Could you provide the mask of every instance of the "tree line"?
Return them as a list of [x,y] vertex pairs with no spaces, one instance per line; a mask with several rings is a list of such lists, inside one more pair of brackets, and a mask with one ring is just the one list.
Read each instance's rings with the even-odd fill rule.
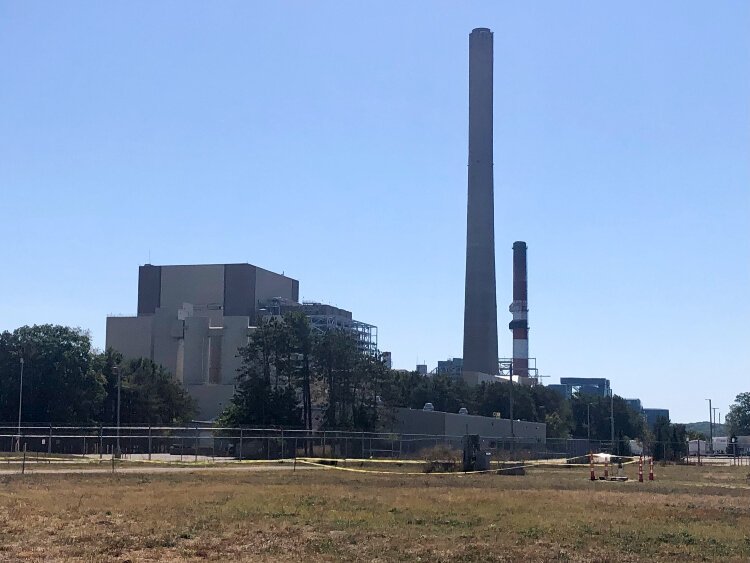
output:
[[[260,323],[239,353],[241,360],[234,397],[216,422],[224,427],[237,425],[370,431],[388,429],[393,407],[421,409],[429,401],[438,411],[457,412],[463,407],[475,415],[508,417],[511,387],[506,381],[469,386],[461,379],[446,375],[424,376],[418,373],[388,369],[381,358],[362,353],[353,334],[345,330],[315,331],[303,314],[292,313]],[[0,421],[13,424],[17,416],[21,356],[24,360],[23,423],[112,424],[116,421],[117,381],[121,377],[121,420],[123,424],[166,424],[188,422],[196,413],[195,404],[180,383],[165,369],[147,359],[126,360],[115,351],[98,352],[92,348],[90,336],[80,329],[54,325],[39,325],[0,333]],[[513,385],[515,419],[546,423],[548,438],[586,438],[609,442],[611,434],[610,409],[614,412],[615,440],[624,452],[630,439],[638,439],[648,446],[658,442],[674,444],[663,456],[677,455],[687,438],[684,427],[660,419],[654,428],[648,428],[640,414],[632,410],[624,399],[577,394],[568,400],[547,387]],[[750,434],[750,393],[740,394],[726,419],[735,434]]]
[[380,357],[366,354],[359,350],[356,335],[346,330],[315,331],[305,315],[296,312],[260,323],[251,336],[248,345],[240,349],[241,364],[236,391],[230,404],[220,416],[218,424],[225,426],[249,425],[260,426],[279,426],[310,429],[316,426],[327,429],[374,430],[379,426],[381,391],[386,388],[393,372],[387,368]]
[[[460,378],[444,375],[426,377],[421,374],[387,369],[380,358],[362,354],[357,347],[357,341],[349,331],[337,330],[320,333],[313,331],[304,315],[293,313],[262,323],[251,336],[248,345],[238,351],[242,361],[235,397],[220,418],[219,425],[281,426],[291,428],[312,428],[313,405],[317,406],[315,427],[340,430],[371,430],[388,429],[393,406],[420,409],[429,401],[436,410],[457,413],[462,407],[475,415],[509,417],[510,383],[498,382],[469,386]],[[567,399],[548,387],[513,385],[515,419],[546,423],[548,438],[573,437],[609,441],[611,437],[610,410],[614,411],[616,438],[625,452],[630,439],[653,440],[640,414],[635,413],[621,397],[579,396]]]
[[118,378],[121,378],[120,419],[122,424],[173,424],[190,420],[195,414],[195,404],[181,385],[175,381],[167,370],[147,359],[124,360],[120,354],[112,351],[101,352],[93,350],[90,335],[81,329],[49,324],[22,327],[15,330],[0,332],[0,423],[16,425],[18,418],[22,358],[23,367],[22,424],[116,424]]

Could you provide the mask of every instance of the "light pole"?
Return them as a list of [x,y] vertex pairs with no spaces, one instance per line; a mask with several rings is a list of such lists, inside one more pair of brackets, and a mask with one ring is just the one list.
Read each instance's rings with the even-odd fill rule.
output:
[[[714,411],[714,417],[713,419],[715,423],[718,421],[720,421],[720,412],[718,407],[714,407],[712,410]],[[717,418],[716,414],[717,410],[719,412],[719,416]]]
[[21,447],[21,432],[22,410],[23,383],[24,364],[23,349],[21,350],[20,367],[20,373],[19,394],[18,417],[18,425],[17,432],[18,436],[17,440],[17,450],[20,451]]
[[117,376],[117,418],[116,425],[117,427],[116,432],[116,456],[118,459],[121,457],[120,436],[120,416],[121,408],[120,409],[121,402],[121,376],[119,366],[113,366],[113,370]]
[[[513,361],[510,362],[509,375],[510,386],[509,391],[509,407],[510,423],[511,437],[513,441],[515,437],[514,433],[513,418],[513,379],[512,381],[513,373]],[[512,442],[512,449],[514,445]]]
[[614,454],[615,441],[614,422],[613,396],[613,391],[610,387],[610,397],[611,417],[610,415],[611,421],[611,453]]
[[710,453],[713,453],[713,418],[712,399],[706,399],[709,403],[709,428],[710,434],[709,445],[709,449]]

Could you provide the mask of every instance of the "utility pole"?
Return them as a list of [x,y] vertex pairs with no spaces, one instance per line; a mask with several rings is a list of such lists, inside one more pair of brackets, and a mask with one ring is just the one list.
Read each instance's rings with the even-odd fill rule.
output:
[[116,430],[117,434],[116,443],[116,456],[118,459],[121,457],[120,436],[120,430],[121,398],[121,376],[119,366],[113,366],[113,370],[117,376],[117,411]]
[[20,375],[19,394],[18,417],[18,427],[17,431],[18,437],[18,451],[20,451],[21,445],[21,432],[22,410],[23,381],[24,365],[24,358],[23,356],[24,352],[22,347],[21,351],[20,366]]
[[[514,400],[513,391],[513,364],[512,359],[510,363],[509,374],[510,387],[509,394],[509,407],[510,423],[511,437],[513,441],[515,437],[514,433],[513,418],[514,418],[513,411],[513,398]],[[512,443],[512,448],[514,445]]]
[[610,403],[611,411],[611,449],[612,449],[611,453],[614,454],[615,441],[614,420],[613,397],[613,392],[610,387],[610,399],[611,399]]
[[709,449],[710,453],[713,453],[713,414],[712,403],[711,399],[706,399],[709,403],[709,426],[710,434],[709,445]]
[[[714,417],[713,419],[715,423],[718,421],[720,421],[720,412],[718,407],[714,407],[712,410],[714,411]],[[717,419],[716,412],[717,411],[719,411],[719,416]]]

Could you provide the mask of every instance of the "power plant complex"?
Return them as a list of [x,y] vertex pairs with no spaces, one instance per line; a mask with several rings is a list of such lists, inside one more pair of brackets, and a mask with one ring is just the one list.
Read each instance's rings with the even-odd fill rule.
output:
[[[359,350],[365,354],[378,355],[377,327],[354,319],[351,312],[321,303],[299,303],[299,281],[250,264],[226,264],[158,266],[147,264],[139,268],[137,317],[113,316],[107,319],[106,345],[131,358],[146,357],[168,368],[198,402],[201,418],[215,418],[231,400],[240,366],[237,350],[246,344],[258,322],[293,311],[305,313],[315,331],[344,330],[355,336]],[[441,361],[431,373],[425,364],[416,367],[421,375],[443,374],[462,379],[469,385],[494,382],[501,378],[527,385],[536,385],[540,381],[535,359],[529,357],[528,286],[527,243],[523,241],[513,242],[512,270],[513,274],[509,329],[512,335],[512,358],[500,358],[498,354],[498,334],[495,239],[493,147],[493,32],[487,28],[476,28],[469,35],[469,98],[466,251],[463,338],[463,357]],[[597,394],[611,393],[608,380],[579,378],[570,378],[552,387],[566,397],[581,389],[595,389]],[[390,368],[390,353],[382,355]]]
[[[355,320],[349,311],[318,303],[299,303],[299,281],[250,264],[173,265],[163,266],[147,264],[139,268],[137,316],[112,316],[107,319],[106,345],[131,358],[146,357],[166,367],[196,400],[203,418],[214,418],[228,404],[233,394],[240,362],[236,350],[246,344],[255,326],[265,318],[276,317],[290,311],[300,311],[306,315],[315,330],[344,329],[354,334],[361,352],[378,355],[376,326]],[[526,242],[515,242],[513,246],[513,295],[510,327],[513,337],[512,360],[499,360],[495,257],[493,157],[493,32],[486,28],[476,28],[469,35],[469,111],[466,262],[463,357],[439,363],[439,371],[463,378],[469,385],[495,381],[502,369],[521,383],[537,383],[535,366],[530,366],[528,339],[528,306]],[[421,366],[424,374],[428,376],[426,366]]]

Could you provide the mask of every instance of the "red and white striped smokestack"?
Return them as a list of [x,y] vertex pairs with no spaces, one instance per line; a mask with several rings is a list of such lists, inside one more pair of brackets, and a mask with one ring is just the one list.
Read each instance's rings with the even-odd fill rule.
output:
[[513,375],[521,377],[529,377],[528,319],[528,295],[527,272],[527,244],[521,240],[513,243],[513,300],[509,308],[513,319],[508,326],[513,334]]

